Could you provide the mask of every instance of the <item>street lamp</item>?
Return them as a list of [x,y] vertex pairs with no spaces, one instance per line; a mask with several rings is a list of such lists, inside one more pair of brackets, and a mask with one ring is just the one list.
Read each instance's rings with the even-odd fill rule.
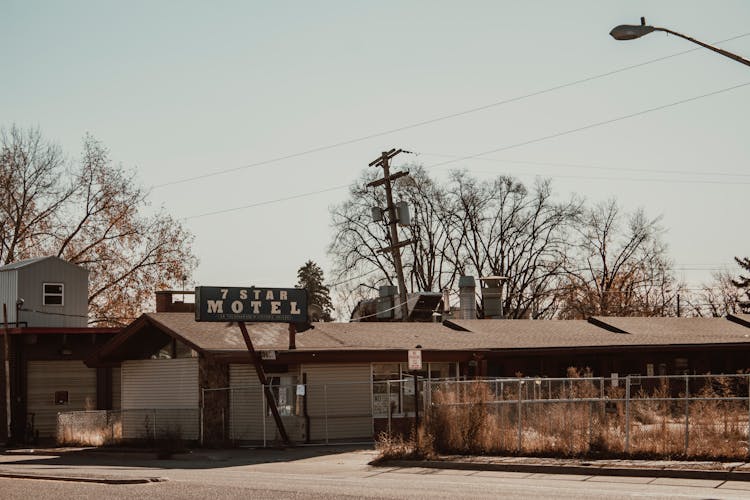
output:
[[665,28],[657,27],[646,25],[644,17],[641,17],[641,25],[621,25],[617,26],[610,31],[610,35],[617,40],[629,40],[636,39],[655,31],[660,31],[675,35],[732,59],[745,65],[750,66],[750,61],[740,56],[697,40],[693,38]]

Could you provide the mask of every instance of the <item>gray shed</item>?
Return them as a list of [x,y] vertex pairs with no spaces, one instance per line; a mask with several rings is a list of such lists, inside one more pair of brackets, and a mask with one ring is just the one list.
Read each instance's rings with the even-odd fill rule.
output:
[[88,270],[54,256],[49,256],[19,261],[0,268],[0,302],[7,306],[8,323],[14,324],[18,322],[20,326],[43,327],[80,328],[87,326],[88,299]]

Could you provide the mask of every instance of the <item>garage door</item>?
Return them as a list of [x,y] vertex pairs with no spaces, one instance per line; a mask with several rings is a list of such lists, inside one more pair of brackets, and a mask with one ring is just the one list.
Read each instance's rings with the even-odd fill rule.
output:
[[96,370],[88,367],[81,361],[74,361],[30,361],[27,365],[27,411],[34,414],[34,425],[40,437],[54,437],[56,432],[57,413],[78,410],[95,410],[97,406],[96,395]]

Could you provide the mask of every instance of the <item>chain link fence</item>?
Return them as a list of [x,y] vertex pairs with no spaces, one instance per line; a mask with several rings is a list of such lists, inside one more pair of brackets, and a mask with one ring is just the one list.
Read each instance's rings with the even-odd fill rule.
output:
[[[372,440],[373,431],[371,382],[341,382],[321,384],[276,384],[268,386],[274,399],[285,429],[291,441],[298,443],[352,443]],[[221,426],[221,436],[233,442],[270,446],[281,442],[281,437],[269,407],[263,387],[258,384],[217,389],[203,389],[203,401],[228,399],[227,408],[219,409],[205,405],[203,409],[202,428],[204,429],[202,438],[206,441],[209,427]]]
[[547,378],[494,379],[471,381],[423,381],[428,431],[439,451],[483,453],[553,453],[567,455],[602,453],[653,456],[730,457],[747,457],[750,420],[750,374],[714,376],[710,375]]

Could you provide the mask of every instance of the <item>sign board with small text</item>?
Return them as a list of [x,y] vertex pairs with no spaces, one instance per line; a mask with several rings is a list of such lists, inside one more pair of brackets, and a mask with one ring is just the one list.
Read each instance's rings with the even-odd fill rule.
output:
[[408,350],[408,370],[422,370],[422,358],[420,350]]
[[277,322],[296,323],[308,321],[307,308],[307,293],[305,289],[287,288],[227,287],[200,286],[195,288],[195,320],[213,322]]

